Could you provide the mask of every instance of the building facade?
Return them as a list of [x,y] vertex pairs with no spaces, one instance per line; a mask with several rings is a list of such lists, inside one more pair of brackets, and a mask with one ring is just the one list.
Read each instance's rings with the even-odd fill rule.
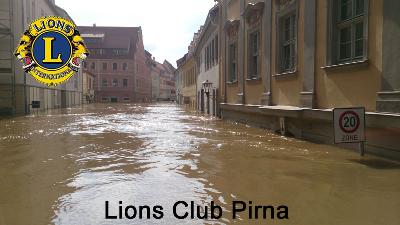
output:
[[[221,78],[221,98],[225,101],[221,106],[222,118],[255,124],[276,131],[283,127],[296,137],[326,143],[333,143],[332,108],[361,106],[366,108],[367,136],[366,149],[371,152],[398,158],[400,154],[400,143],[398,139],[400,135],[400,65],[394,61],[400,53],[400,38],[399,14],[395,12],[400,4],[396,1],[373,0],[347,0],[343,1],[327,0],[221,0],[220,40],[221,48],[220,70]],[[347,145],[343,147],[357,148],[355,146]]]
[[[49,87],[38,82],[31,76],[23,71],[21,62],[14,57],[14,50],[19,44],[19,39],[30,23],[37,18],[44,16],[60,16],[73,21],[70,17],[67,12],[55,5],[54,0],[0,0],[1,17],[0,20],[0,114],[14,115],[17,114],[27,114],[48,109],[74,106],[82,104],[82,72],[80,71],[65,83],[56,87]],[[31,103],[34,101],[40,101],[40,107],[33,109]]]
[[95,25],[91,26],[84,26],[78,27],[84,39],[90,54],[83,67],[95,75],[95,90],[96,102],[149,102],[151,99],[151,81],[150,70],[147,63],[143,42],[141,27],[101,27]]
[[176,99],[175,73],[176,69],[166,60],[162,64],[158,62],[153,57],[151,64],[152,91],[152,101],[175,101]]
[[188,47],[188,51],[181,59],[177,60],[178,70],[177,68],[180,79],[180,86],[178,92],[180,99],[181,97],[182,104],[191,109],[196,110],[197,108],[197,97],[198,99],[197,92],[197,80],[198,70],[197,59],[195,53],[199,38],[201,33],[202,33],[203,27],[199,27],[201,28],[194,34],[193,39]]
[[197,110],[204,113],[215,116],[219,115],[219,107],[220,99],[218,98],[219,84],[219,5],[215,5],[209,12],[207,18],[197,42],[195,53],[197,64],[197,84],[196,88],[197,94]]
[[197,70],[196,61],[192,54],[187,56],[185,62],[181,65],[182,77],[181,76],[182,88],[180,94],[182,95],[183,101],[183,105],[184,105],[190,109],[196,110],[197,100],[196,89],[197,78],[196,74],[197,76],[196,68]]
[[176,103],[179,105],[183,105],[183,97],[182,93],[183,85],[183,80],[182,67],[183,63],[186,59],[186,54],[185,56],[178,60],[177,61],[177,68],[175,73],[176,87]]
[[176,91],[175,76],[174,76],[176,69],[166,60],[164,60],[163,64],[159,64],[161,65],[163,69],[161,73],[160,74],[160,87],[159,98],[162,100],[171,101],[175,101],[176,99]]

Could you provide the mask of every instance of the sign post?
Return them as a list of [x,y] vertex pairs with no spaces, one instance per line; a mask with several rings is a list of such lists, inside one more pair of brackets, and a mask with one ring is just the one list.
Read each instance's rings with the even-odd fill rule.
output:
[[358,108],[336,108],[333,110],[334,134],[334,140],[335,144],[344,143],[359,143],[360,155],[363,156],[364,154],[364,142],[366,141],[365,132],[365,108],[360,107]]

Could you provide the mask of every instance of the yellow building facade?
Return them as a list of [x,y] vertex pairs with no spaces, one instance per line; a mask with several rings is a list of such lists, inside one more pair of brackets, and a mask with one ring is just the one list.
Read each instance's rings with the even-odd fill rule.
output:
[[[220,37],[220,72],[221,108],[222,118],[258,125],[276,131],[283,127],[295,137],[327,143],[333,143],[332,108],[349,107],[365,107],[367,126],[367,150],[379,154],[399,157],[400,153],[398,136],[400,136],[400,65],[394,61],[400,54],[400,36],[399,16],[394,9],[399,6],[398,1],[368,0],[349,0],[345,1],[325,0],[222,0],[218,2],[221,8]],[[380,138],[384,134],[386,138]]]
[[196,93],[196,84],[197,78],[196,73],[197,75],[196,66],[196,61],[194,57],[190,56],[188,56],[184,62],[181,68],[182,72],[181,82],[182,86],[181,93],[183,96],[183,104],[187,106],[191,109],[196,109],[197,100]]

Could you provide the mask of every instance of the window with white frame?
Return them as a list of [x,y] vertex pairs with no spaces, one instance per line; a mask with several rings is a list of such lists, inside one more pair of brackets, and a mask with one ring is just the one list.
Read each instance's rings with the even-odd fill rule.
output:
[[237,44],[238,43],[234,42],[229,45],[229,69],[229,81],[232,82],[237,81]]
[[297,37],[297,24],[296,11],[292,11],[294,12],[289,13],[281,18],[280,17],[279,36],[279,43],[280,41],[279,52],[280,56],[279,59],[280,63],[279,64],[279,72],[282,73],[289,72],[293,72],[296,68],[296,59]]
[[260,33],[259,29],[256,30],[249,33],[249,44],[248,49],[249,53],[248,68],[248,78],[251,79],[255,79],[259,77],[260,75]]
[[338,64],[359,61],[366,58],[367,22],[367,0],[335,0],[331,2],[331,20],[332,24],[331,35],[331,43],[329,43],[331,47],[331,64]]

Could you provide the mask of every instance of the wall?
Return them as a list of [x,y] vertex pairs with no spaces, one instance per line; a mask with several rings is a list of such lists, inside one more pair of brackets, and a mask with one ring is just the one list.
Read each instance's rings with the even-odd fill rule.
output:
[[317,1],[317,26],[318,30],[316,34],[316,63],[315,67],[316,93],[317,108],[349,107],[352,106],[365,106],[367,111],[375,111],[376,107],[377,92],[379,91],[381,84],[382,62],[382,27],[383,23],[382,18],[382,11],[383,0],[369,0],[368,43],[368,62],[354,67],[348,67],[342,66],[335,69],[320,69],[326,65],[325,61],[327,52],[327,1]]
[[[193,57],[189,57],[182,67],[183,81],[184,82],[181,93],[182,94],[184,98],[189,96],[190,100],[189,107],[192,109],[196,109],[197,98],[196,89],[196,75],[195,77],[196,72],[196,68],[197,68],[195,59]],[[185,84],[185,79],[191,79],[191,83],[187,84]],[[194,74],[189,73],[193,68]]]

